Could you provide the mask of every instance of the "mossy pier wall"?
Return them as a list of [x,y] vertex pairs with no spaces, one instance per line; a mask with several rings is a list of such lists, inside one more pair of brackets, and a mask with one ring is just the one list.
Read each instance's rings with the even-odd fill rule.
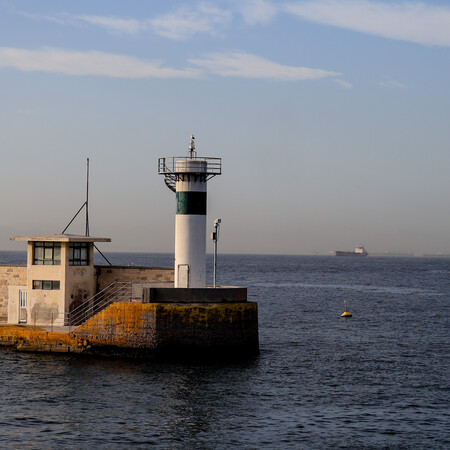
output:
[[46,330],[41,327],[0,325],[0,345],[12,347],[18,350],[33,351],[115,355],[138,357],[158,355],[205,353],[220,357],[224,354],[245,355],[255,355],[259,353],[258,330],[258,317],[257,304],[253,302],[245,302],[201,304],[138,303],[129,302],[112,304],[79,327],[64,333]]

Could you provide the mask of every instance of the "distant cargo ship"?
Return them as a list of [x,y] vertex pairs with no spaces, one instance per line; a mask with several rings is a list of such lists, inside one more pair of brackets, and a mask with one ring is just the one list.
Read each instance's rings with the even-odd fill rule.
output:
[[333,253],[337,256],[342,256],[359,257],[363,257],[368,255],[368,253],[365,249],[364,246],[356,246],[354,250],[355,251],[334,251]]

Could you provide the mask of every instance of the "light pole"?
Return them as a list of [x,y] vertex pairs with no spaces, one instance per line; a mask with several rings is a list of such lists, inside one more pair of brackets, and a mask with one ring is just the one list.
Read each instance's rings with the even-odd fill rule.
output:
[[214,244],[214,261],[213,282],[213,287],[216,288],[216,276],[217,256],[217,249],[219,234],[219,230],[221,222],[221,219],[215,219],[214,224],[214,230],[211,234],[211,239],[213,240]]

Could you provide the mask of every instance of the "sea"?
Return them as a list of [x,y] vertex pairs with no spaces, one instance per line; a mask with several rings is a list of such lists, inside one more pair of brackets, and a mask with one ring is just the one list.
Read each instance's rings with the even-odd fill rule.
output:
[[[248,286],[249,300],[259,302],[260,355],[249,359],[207,360],[136,360],[78,357],[61,354],[32,354],[0,349],[0,448],[61,449],[124,448],[204,449],[450,449],[450,443],[450,332],[450,258],[383,257],[347,258],[327,256],[219,255],[217,265],[217,284]],[[108,253],[107,257],[114,265],[156,266],[169,267],[173,266],[173,254]],[[25,263],[25,253],[0,252],[0,264]],[[212,258],[208,256],[208,278],[212,283]],[[353,313],[351,318],[340,317],[345,310]]]

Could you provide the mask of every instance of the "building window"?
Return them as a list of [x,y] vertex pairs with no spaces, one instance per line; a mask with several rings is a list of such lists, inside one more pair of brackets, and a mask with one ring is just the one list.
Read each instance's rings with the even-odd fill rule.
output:
[[75,242],[73,243],[69,243],[69,266],[87,266],[89,263],[89,243],[83,243]]
[[60,288],[60,281],[42,280],[33,280],[33,289],[46,290],[59,290]]
[[61,265],[61,242],[34,242],[33,263],[35,265]]

